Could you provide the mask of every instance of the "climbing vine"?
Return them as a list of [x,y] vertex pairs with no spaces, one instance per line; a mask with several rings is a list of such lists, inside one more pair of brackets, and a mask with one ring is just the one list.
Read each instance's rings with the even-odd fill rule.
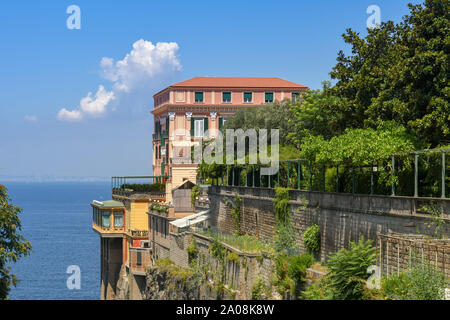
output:
[[240,222],[242,198],[240,197],[236,194],[233,200],[232,201],[228,200],[226,200],[226,205],[230,206],[231,207],[231,211],[233,218],[233,222],[236,229],[236,233],[241,236],[241,222]]

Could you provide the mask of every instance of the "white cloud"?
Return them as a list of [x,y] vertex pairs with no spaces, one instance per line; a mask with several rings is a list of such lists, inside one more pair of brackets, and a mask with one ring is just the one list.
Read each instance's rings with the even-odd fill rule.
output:
[[82,112],[95,116],[100,115],[104,113],[109,102],[115,99],[114,92],[110,91],[110,92],[106,91],[104,87],[100,85],[94,99],[92,97],[90,91],[87,96],[80,100],[80,108]]
[[181,65],[178,59],[177,54],[179,47],[177,43],[173,42],[159,42],[154,46],[152,42],[141,39],[133,43],[133,49],[121,60],[114,62],[113,58],[103,57],[100,64],[102,70],[102,74],[104,78],[113,82],[115,90],[129,92],[138,84],[161,75],[172,72],[181,70]]
[[33,123],[38,122],[38,118],[34,115],[25,115],[24,120],[25,122],[29,122]]
[[138,91],[143,88],[146,93],[154,89],[155,84],[159,84],[162,79],[173,73],[181,70],[181,65],[178,59],[177,54],[179,47],[177,43],[173,42],[158,42],[155,46],[152,42],[141,39],[134,43],[131,51],[125,55],[123,59],[115,62],[113,58],[103,57],[100,63],[101,73],[104,78],[112,82],[112,91],[105,90],[104,86],[100,85],[97,92],[93,98],[90,91],[86,97],[81,99],[79,106],[75,109],[70,111],[64,108],[59,111],[57,119],[64,121],[81,121],[85,116],[102,116],[108,109],[108,105],[119,96],[127,95],[126,99],[132,100],[132,93],[137,96],[143,93]]
[[74,110],[70,111],[64,108],[59,111],[57,116],[58,120],[67,121],[80,121],[82,118],[82,113],[78,110]]
[[90,91],[87,96],[81,99],[80,104],[78,108],[71,111],[64,108],[59,111],[57,118],[63,121],[79,121],[83,119],[84,115],[96,116],[100,116],[105,113],[107,105],[109,104],[109,102],[115,99],[114,92],[112,91],[106,91],[104,87],[100,85],[94,99]]

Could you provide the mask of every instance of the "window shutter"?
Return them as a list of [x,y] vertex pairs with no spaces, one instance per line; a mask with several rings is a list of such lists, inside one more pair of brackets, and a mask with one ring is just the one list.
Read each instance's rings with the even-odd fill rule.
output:
[[208,129],[209,120],[208,118],[204,118],[204,134],[205,138],[206,136],[205,134]]
[[166,162],[168,165],[169,161],[169,144],[167,144],[166,147]]
[[273,102],[273,93],[265,93],[265,101],[266,103],[270,103]]
[[223,118],[221,117],[219,117],[219,130],[221,131],[223,127]]
[[166,129],[167,135],[169,132],[169,126],[170,120],[168,116],[166,119]]
[[194,137],[194,128],[195,128],[194,126],[195,122],[195,118],[192,118],[191,116],[191,137]]

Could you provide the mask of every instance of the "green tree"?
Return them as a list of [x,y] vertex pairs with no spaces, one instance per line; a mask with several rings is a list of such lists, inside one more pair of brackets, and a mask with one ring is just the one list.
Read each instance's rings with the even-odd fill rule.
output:
[[11,285],[16,285],[19,280],[11,273],[10,262],[15,263],[23,256],[28,255],[31,251],[31,245],[20,233],[22,228],[20,219],[18,216],[22,209],[12,204],[8,195],[6,187],[0,184],[0,299],[7,299],[7,298]]
[[345,119],[346,126],[354,128],[376,127],[379,121],[394,120],[419,136],[431,147],[445,144],[450,138],[450,112],[449,97],[450,93],[448,77],[450,63],[449,54],[449,34],[450,24],[449,19],[448,0],[425,0],[424,4],[410,5],[410,13],[404,17],[402,23],[396,24],[390,21],[381,24],[380,28],[370,29],[365,39],[350,29],[343,35],[344,41],[352,46],[352,54],[347,56],[340,50],[337,59],[337,63],[330,74],[333,79],[337,80],[336,85],[330,89],[332,93],[341,99],[340,109],[334,110],[342,115],[338,118]]

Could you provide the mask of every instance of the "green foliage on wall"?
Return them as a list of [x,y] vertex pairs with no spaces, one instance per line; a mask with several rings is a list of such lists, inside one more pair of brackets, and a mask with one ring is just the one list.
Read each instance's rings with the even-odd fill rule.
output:
[[230,206],[233,219],[233,223],[235,227],[237,236],[242,234],[241,229],[241,210],[242,198],[238,196],[238,194],[237,193],[232,201],[228,200],[226,201],[226,205]]
[[312,225],[306,229],[303,235],[303,241],[306,248],[312,253],[319,253],[320,251],[321,240],[320,229],[319,225],[315,224]]
[[191,190],[191,203],[193,207],[195,204],[196,199],[200,196],[200,190],[199,186],[195,185]]
[[191,262],[197,259],[198,254],[198,250],[197,243],[195,238],[193,238],[190,244],[187,248],[188,258],[190,262]]

